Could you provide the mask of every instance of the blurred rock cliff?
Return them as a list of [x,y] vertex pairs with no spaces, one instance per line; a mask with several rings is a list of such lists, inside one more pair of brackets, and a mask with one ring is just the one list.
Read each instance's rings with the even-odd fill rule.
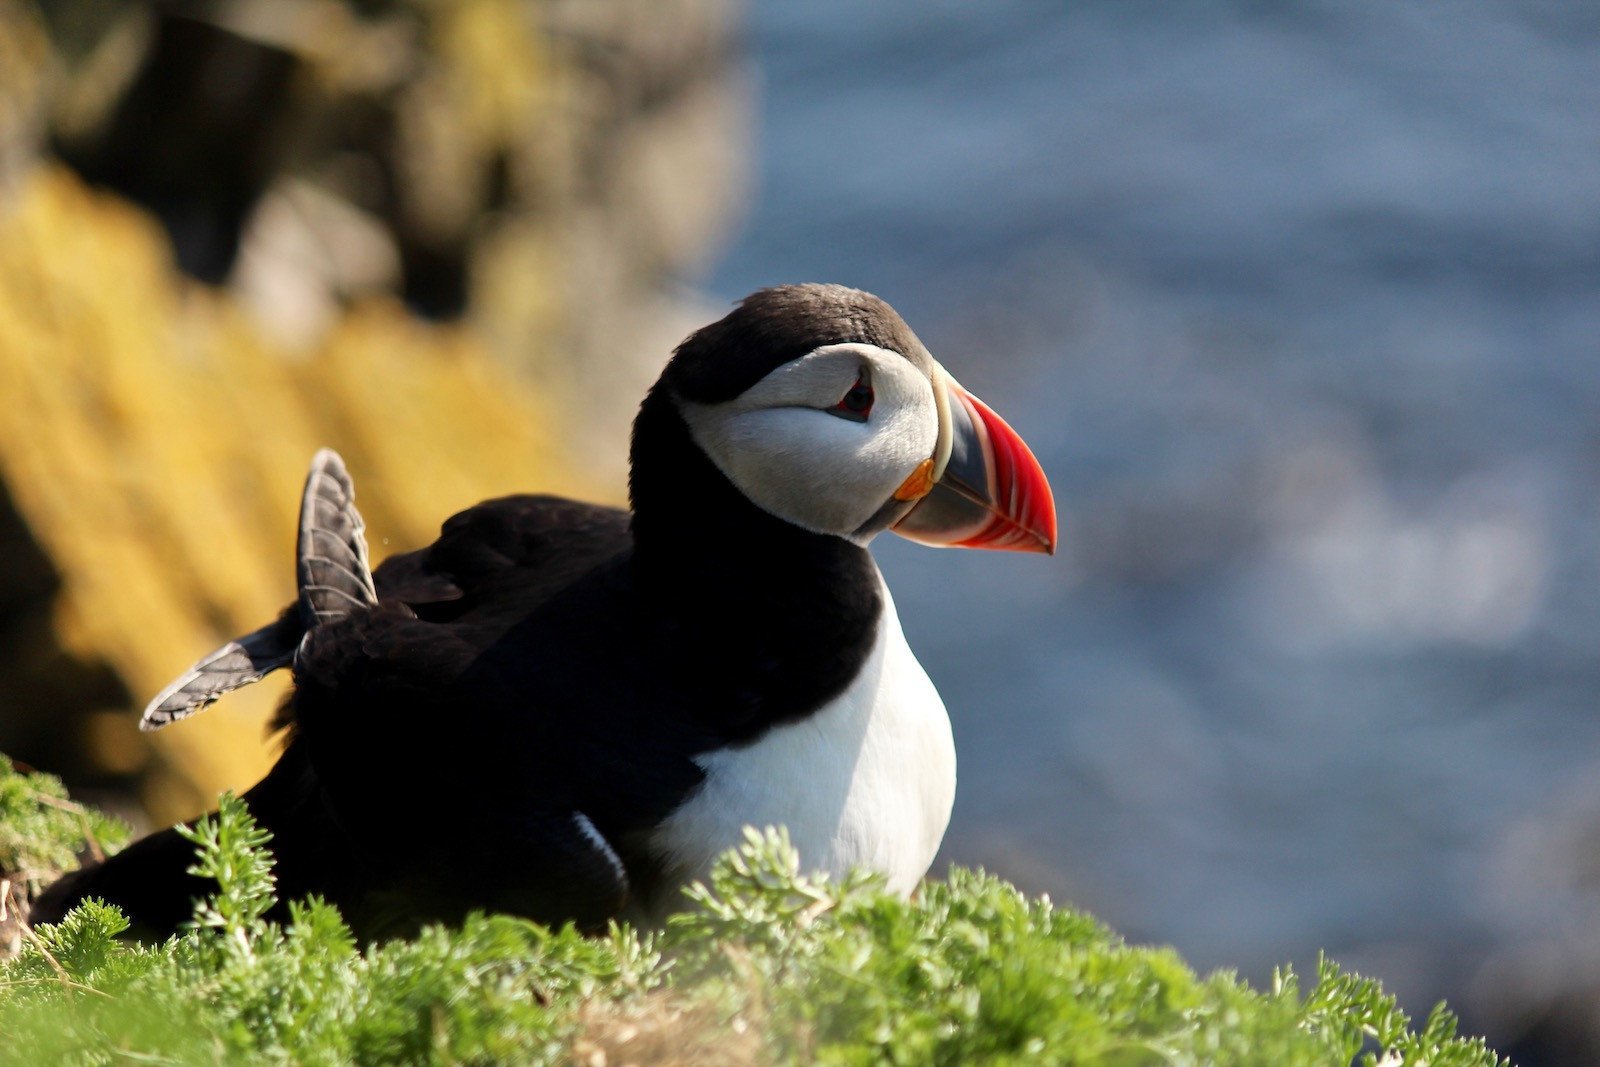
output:
[[136,789],[157,823],[196,813],[220,787],[247,787],[275,754],[262,729],[283,682],[235,694],[206,715],[150,738],[136,733],[136,707],[202,651],[267,619],[292,597],[293,519],[305,463],[320,444],[341,449],[355,474],[375,558],[425,543],[449,513],[490,494],[545,489],[619,501],[630,413],[669,349],[705,312],[687,286],[717,247],[741,194],[745,115],[731,4],[714,0],[459,0],[239,0],[229,3],[0,2],[0,635],[0,749],[108,795]]

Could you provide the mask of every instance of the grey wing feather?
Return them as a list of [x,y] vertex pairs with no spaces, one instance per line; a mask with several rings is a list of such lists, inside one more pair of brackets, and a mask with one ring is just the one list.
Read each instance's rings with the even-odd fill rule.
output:
[[200,711],[227,693],[257,681],[272,671],[290,664],[304,628],[299,622],[298,611],[292,609],[276,621],[249,634],[231,641],[202,658],[158,694],[144,710],[140,723],[140,730],[152,731]]
[[305,632],[318,624],[343,618],[355,609],[373,606],[377,601],[364,534],[364,523],[354,504],[354,486],[338,453],[322,448],[313,459],[303,493],[296,552],[298,602],[273,623],[227,643],[201,659],[157,695],[146,708],[139,723],[142,730],[154,730],[198,712],[227,693],[257,681],[272,671],[291,664]]
[[343,618],[353,610],[377,604],[364,533],[364,522],[354,505],[354,486],[338,453],[324,448],[314,456],[303,494],[297,546],[297,580],[301,604],[309,627]]
[[599,866],[610,878],[606,879],[609,894],[614,900],[612,907],[613,914],[619,912],[627,900],[630,892],[630,884],[624,863],[609,841],[602,835],[588,816],[581,811],[574,811],[572,815],[573,822],[591,852],[603,862]]

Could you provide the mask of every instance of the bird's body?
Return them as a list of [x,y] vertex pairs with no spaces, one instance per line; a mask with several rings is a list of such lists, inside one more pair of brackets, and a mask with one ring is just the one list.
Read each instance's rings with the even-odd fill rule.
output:
[[908,893],[929,869],[949,819],[956,783],[956,758],[948,716],[941,698],[907,644],[886,587],[879,584],[883,604],[870,654],[844,691],[802,720],[775,726],[751,744],[709,752],[696,758],[706,780],[654,833],[652,846],[678,883],[705,873],[726,843],[736,841],[743,826],[784,825],[796,849],[818,868],[836,872],[858,867],[880,872],[892,890]]
[[[865,865],[908,892],[928,869],[951,812],[956,764],[945,706],[910,650],[865,541],[921,504],[942,449],[954,480],[964,453],[950,449],[937,366],[882,301],[839,287],[790,287],[761,294],[685,343],[641,408],[632,450],[631,512],[536,495],[489,500],[448,519],[433,545],[389,559],[369,574],[350,482],[336,456],[320,455],[307,485],[298,567],[301,597],[277,622],[210,655],[153,702],[145,722],[159,726],[278,666],[292,665],[295,685],[283,717],[289,740],[277,766],[245,799],[275,840],[281,897],[319,893],[338,905],[362,937],[378,937],[485,908],[594,928],[615,917],[657,918],[748,825],[786,825],[806,865],[834,871]],[[47,920],[87,894],[117,902],[151,935],[171,931],[202,887],[183,873],[188,845],[169,830],[61,883],[39,902]],[[916,532],[933,541],[961,523],[943,514]],[[993,482],[1000,430],[990,425],[983,446]],[[976,544],[996,535],[981,522],[958,533]],[[809,470],[822,461],[866,469]],[[794,446],[815,439],[819,460]]]

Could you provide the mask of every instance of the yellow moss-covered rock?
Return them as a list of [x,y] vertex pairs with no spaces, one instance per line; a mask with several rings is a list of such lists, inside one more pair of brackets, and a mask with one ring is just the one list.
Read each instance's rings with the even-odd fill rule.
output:
[[[349,310],[312,353],[284,351],[226,294],[178,279],[165,235],[148,216],[113,197],[91,191],[62,169],[35,169],[0,207],[0,488],[61,577],[54,628],[71,654],[109,665],[138,703],[217,642],[266,621],[293,596],[292,551],[299,484],[312,451],[325,444],[343,452],[355,477],[376,558],[427,542],[448,514],[485,496],[527,489],[573,492],[558,445],[559,430],[525,384],[495,362],[467,329],[422,324],[390,300],[371,301]],[[227,698],[216,710],[146,740],[133,732],[134,709],[118,709],[86,734],[107,768],[127,768],[130,746],[150,744],[156,762],[148,799],[156,819],[183,817],[205,806],[218,787],[248,787],[274,756],[261,728],[281,693],[282,682],[258,685]]]

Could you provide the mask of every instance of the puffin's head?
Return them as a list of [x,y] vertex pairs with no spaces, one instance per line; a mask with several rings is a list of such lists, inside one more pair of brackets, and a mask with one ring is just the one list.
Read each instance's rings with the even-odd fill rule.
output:
[[692,334],[677,350],[658,387],[667,390],[699,448],[739,491],[761,509],[801,528],[864,542],[885,528],[926,544],[1054,552],[1057,519],[1048,482],[1030,450],[1000,417],[955,382],[887,303],[870,294],[838,285],[805,284],[764,289],[748,297],[728,316]]

